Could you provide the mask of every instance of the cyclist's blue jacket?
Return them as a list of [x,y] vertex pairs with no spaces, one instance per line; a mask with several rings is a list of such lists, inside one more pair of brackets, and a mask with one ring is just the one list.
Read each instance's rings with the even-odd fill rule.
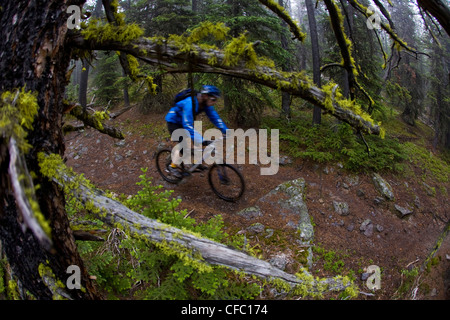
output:
[[[200,133],[194,130],[194,121],[192,109],[192,99],[193,98],[189,97],[176,103],[174,107],[172,107],[164,119],[169,122],[182,125],[190,134],[191,138],[195,143],[199,143],[203,142],[203,138]],[[213,106],[207,106],[201,111],[205,111],[205,112],[212,123],[224,134],[226,133],[227,127],[218,114]],[[198,100],[194,96],[196,116],[199,112],[199,105]]]

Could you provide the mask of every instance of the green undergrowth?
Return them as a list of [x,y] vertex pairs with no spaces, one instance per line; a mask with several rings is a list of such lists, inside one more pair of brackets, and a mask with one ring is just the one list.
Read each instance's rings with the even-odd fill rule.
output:
[[[77,241],[78,247],[90,274],[95,276],[97,284],[106,294],[108,299],[149,299],[153,300],[164,299],[253,299],[261,291],[255,280],[249,284],[248,279],[222,267],[212,266],[209,271],[200,271],[176,255],[167,254],[164,250],[146,240],[132,238],[124,230],[107,228],[106,242]],[[178,228],[198,233],[208,238],[243,250],[244,244],[243,238],[229,236],[224,230],[224,223],[222,218],[219,214],[203,224],[188,216],[187,210],[177,210],[181,200],[171,198],[172,190],[162,191],[163,186],[153,186],[144,171],[138,183],[142,188],[137,194],[129,197],[117,196],[123,203],[131,209],[148,217]],[[93,228],[105,228],[102,222],[88,215],[77,203],[74,199],[68,198],[66,209],[74,225],[78,225],[82,221]]]
[[400,142],[387,134],[384,139],[373,135],[365,135],[364,137],[370,149],[369,154],[363,139],[360,135],[356,135],[350,125],[336,121],[337,120],[329,116],[323,116],[321,125],[313,126],[311,122],[312,116],[309,112],[305,112],[298,115],[289,122],[283,119],[267,118],[263,119],[263,127],[268,128],[278,128],[280,131],[280,151],[293,157],[312,160],[318,163],[341,163],[346,170],[357,172],[375,171],[388,170],[401,173],[404,169],[403,161],[407,159],[407,152]]
[[384,115],[383,124],[386,129],[386,135],[384,139],[374,135],[363,135],[369,149],[369,154],[363,139],[348,124],[340,122],[329,116],[322,116],[322,125],[312,126],[312,114],[308,111],[300,111],[295,114],[291,121],[272,117],[264,117],[262,128],[280,129],[280,152],[294,157],[309,160],[323,164],[341,164],[343,168],[354,173],[377,172],[389,172],[407,178],[417,179],[419,183],[434,185],[431,189],[445,196],[449,195],[447,185],[450,180],[450,168],[449,153],[431,150],[431,142],[434,136],[434,132],[418,120],[414,127],[404,123],[395,111]]

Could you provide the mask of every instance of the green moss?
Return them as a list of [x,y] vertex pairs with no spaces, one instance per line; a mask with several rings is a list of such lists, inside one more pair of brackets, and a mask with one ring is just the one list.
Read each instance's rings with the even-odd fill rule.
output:
[[82,36],[87,40],[94,40],[98,42],[115,41],[124,44],[128,44],[134,40],[138,39],[144,34],[144,30],[136,24],[112,25],[114,24],[103,22],[97,19],[93,19],[81,32]]
[[240,36],[231,40],[227,45],[224,50],[224,59],[223,63],[227,66],[235,66],[242,61],[244,61],[247,68],[252,69],[256,69],[256,67],[261,67],[265,66],[270,67],[274,67],[274,62],[266,58],[258,57],[254,49],[253,44],[248,42],[246,34],[241,34]]
[[11,279],[11,280],[8,281],[8,295],[10,299],[15,300],[21,300],[20,298],[18,285],[17,282]]
[[24,153],[28,152],[31,147],[26,140],[28,130],[34,129],[32,125],[39,109],[36,92],[26,91],[25,87],[17,90],[3,92],[0,96],[0,135],[7,140],[12,137],[16,140],[19,150]]
[[57,278],[50,267],[49,266],[42,263],[38,265],[38,270],[39,274],[43,281],[53,294],[53,300],[64,300],[68,299],[66,298],[61,294],[63,289],[64,290],[66,288],[62,281],[58,279]]

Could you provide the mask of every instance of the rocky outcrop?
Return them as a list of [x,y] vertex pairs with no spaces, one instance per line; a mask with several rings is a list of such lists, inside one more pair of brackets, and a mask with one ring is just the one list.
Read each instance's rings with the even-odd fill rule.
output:
[[[241,210],[237,214],[248,220],[252,220],[270,213],[275,219],[282,218],[286,221],[286,227],[296,229],[298,235],[298,243],[302,248],[306,246],[308,253],[307,259],[309,268],[312,264],[312,252],[311,248],[314,235],[314,230],[308,210],[304,199],[306,182],[302,177],[294,180],[288,181],[281,184],[257,201],[254,206]],[[255,233],[255,223],[248,228],[249,233]]]

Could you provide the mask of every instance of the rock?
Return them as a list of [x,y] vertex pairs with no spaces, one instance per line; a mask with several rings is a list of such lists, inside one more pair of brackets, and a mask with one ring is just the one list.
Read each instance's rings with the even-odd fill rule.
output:
[[[260,211],[261,215],[271,214],[274,220],[275,219],[283,218],[296,230],[299,237],[296,241],[302,246],[311,246],[314,236],[314,228],[304,199],[305,197],[306,182],[302,177],[294,180],[288,181],[281,184],[259,199],[254,205],[259,208],[265,208]],[[308,267],[312,266],[312,250],[308,250]],[[254,209],[249,209],[250,212],[258,212]]]
[[425,190],[428,196],[434,196],[432,197],[436,196],[436,189],[433,187],[432,187],[424,182],[423,183],[424,188],[425,186]]
[[431,291],[430,296],[432,297],[437,296],[437,289],[435,288],[434,287]]
[[258,234],[264,232],[265,228],[265,226],[263,224],[259,223],[255,223],[253,224],[247,228],[248,231],[253,234]]
[[393,190],[389,183],[382,178],[379,174],[375,173],[374,173],[372,177],[372,179],[376,189],[387,199],[393,201],[391,200],[395,200],[395,196],[394,195]]
[[279,165],[288,165],[293,163],[291,162],[293,162],[291,158],[287,156],[280,156],[279,161]]
[[262,215],[261,210],[258,206],[252,206],[254,207],[249,207],[242,210],[236,214],[248,220],[263,216]]
[[371,223],[368,225],[367,225],[366,229],[364,231],[364,235],[367,237],[369,237],[373,235],[373,224]]
[[351,187],[355,186],[359,184],[359,176],[357,175],[353,175],[345,177],[345,182]]
[[328,175],[329,174],[334,172],[334,169],[331,167],[326,166],[325,168],[324,166],[323,173]]
[[421,205],[419,197],[416,195],[414,202],[415,207],[418,209],[420,209]]
[[130,157],[132,155],[133,151],[134,150],[128,150],[125,154],[126,157]]
[[288,181],[279,185],[273,190],[263,197],[266,201],[273,197],[274,199],[278,199],[277,204],[281,206],[286,214],[293,217],[297,221],[297,228],[302,240],[307,244],[313,239],[314,233],[313,227],[311,221],[306,204],[303,200],[306,182],[303,178]]
[[376,229],[378,232],[382,232],[384,230],[383,226],[382,226],[378,224],[376,225]]
[[364,220],[360,227],[360,231],[365,231],[366,227],[370,224],[372,223],[370,219],[365,219],[367,220]]
[[364,281],[365,281],[370,277],[371,273],[362,273],[361,276],[361,280]]
[[125,146],[126,143],[125,140],[121,140],[121,141],[115,143],[115,147],[116,146],[120,147]]
[[377,205],[381,205],[380,204],[384,203],[385,199],[381,197],[377,197],[374,199],[374,203]]
[[364,197],[365,195],[365,193],[362,189],[358,189],[356,193],[358,197]]
[[268,262],[277,268],[284,271],[289,261],[287,255],[283,253],[281,253],[272,257]]
[[352,232],[353,231],[355,226],[354,225],[352,222],[350,225],[348,225],[346,229],[348,230],[346,231]]
[[340,215],[345,216],[349,215],[349,207],[347,203],[343,202],[341,202],[333,201],[333,205],[335,212],[339,214]]
[[401,214],[401,218],[402,218],[413,213],[414,212],[409,209],[405,208],[404,208],[396,204],[394,206],[397,211]]
[[344,226],[345,224],[346,223],[342,220],[337,221],[339,222],[333,222],[332,225],[335,226]]
[[370,219],[366,219],[361,225],[359,230],[363,232],[365,236],[369,237],[372,236],[373,232],[373,225]]
[[273,236],[274,232],[274,230],[269,228],[265,230],[267,233],[268,234],[264,237],[267,239]]

